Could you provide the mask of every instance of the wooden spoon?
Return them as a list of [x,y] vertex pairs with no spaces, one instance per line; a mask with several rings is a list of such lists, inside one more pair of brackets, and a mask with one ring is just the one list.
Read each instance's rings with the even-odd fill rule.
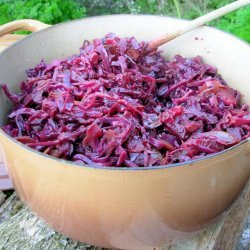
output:
[[176,38],[181,35],[201,26],[202,26],[209,22],[218,18],[247,5],[250,4],[250,0],[240,0],[229,4],[211,12],[191,21],[185,26],[176,31],[170,32],[160,37],[153,40],[153,41],[149,42],[148,47],[150,49],[154,49]]

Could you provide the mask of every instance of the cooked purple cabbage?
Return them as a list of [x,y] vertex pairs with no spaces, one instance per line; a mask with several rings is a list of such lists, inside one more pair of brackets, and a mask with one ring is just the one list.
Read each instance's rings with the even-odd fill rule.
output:
[[49,65],[42,61],[36,67],[27,71],[27,79],[21,83],[21,92],[17,94],[11,94],[6,85],[2,85],[2,89],[13,103],[14,107],[9,116],[8,122],[2,128],[5,132],[19,141],[34,149],[55,157],[83,164],[103,166],[136,167],[156,166],[187,161],[218,152],[230,147],[249,137],[250,133],[250,115],[247,105],[240,105],[240,93],[227,86],[215,68],[202,62],[199,56],[189,59],[176,55],[172,61],[167,60],[157,51],[151,51],[147,49],[147,44],[143,42],[139,43],[135,38],[120,38],[112,34],[108,34],[102,39],[96,39],[91,43],[85,41],[78,54],[63,60],[56,60]]

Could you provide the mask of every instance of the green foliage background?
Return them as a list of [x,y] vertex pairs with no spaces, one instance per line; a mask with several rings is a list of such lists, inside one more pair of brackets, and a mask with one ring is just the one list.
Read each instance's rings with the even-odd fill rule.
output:
[[46,23],[50,24],[54,24],[83,17],[87,16],[86,15],[86,11],[85,7],[78,2],[74,0],[65,0],[67,1],[59,0],[0,0],[0,24],[2,24],[18,19],[28,18],[33,19],[39,20]]
[[[36,19],[49,24],[53,24],[75,19],[82,18],[88,16],[108,14],[129,13],[143,13],[163,15],[176,16],[180,18],[191,19],[195,18],[210,11],[233,1],[229,0],[0,0],[0,25],[16,19],[29,18]],[[211,23],[211,25],[232,33],[250,43],[250,6],[247,6],[216,21]]]

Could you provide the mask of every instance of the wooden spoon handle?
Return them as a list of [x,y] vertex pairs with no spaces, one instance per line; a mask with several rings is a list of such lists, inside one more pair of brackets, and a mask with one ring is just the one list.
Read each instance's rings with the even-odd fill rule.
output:
[[179,36],[196,28],[202,26],[207,23],[218,18],[247,5],[250,4],[250,0],[239,0],[227,5],[220,8],[200,17],[191,21],[185,26],[176,31],[168,33],[163,36],[156,39],[148,43],[148,48],[153,49],[158,47]]

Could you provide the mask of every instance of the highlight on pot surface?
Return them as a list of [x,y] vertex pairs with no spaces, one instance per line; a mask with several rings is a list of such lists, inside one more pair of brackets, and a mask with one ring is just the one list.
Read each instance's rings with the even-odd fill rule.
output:
[[10,93],[6,84],[1,84],[2,89],[12,102],[14,106],[7,123],[2,128],[6,133],[32,148],[55,157],[84,164],[103,166],[134,167],[156,166],[182,162],[201,158],[221,151],[232,146],[249,137],[250,133],[250,115],[247,104],[240,104],[240,93],[227,85],[214,66],[205,64],[199,56],[188,58],[177,55],[170,61],[163,57],[159,50],[148,49],[146,42],[138,42],[134,37],[128,38],[120,38],[111,33],[100,39],[95,39],[92,43],[85,41],[80,49],[80,53],[62,60],[56,60],[47,65],[43,60],[32,69],[27,70],[27,79],[20,84],[21,92],[17,94]]

